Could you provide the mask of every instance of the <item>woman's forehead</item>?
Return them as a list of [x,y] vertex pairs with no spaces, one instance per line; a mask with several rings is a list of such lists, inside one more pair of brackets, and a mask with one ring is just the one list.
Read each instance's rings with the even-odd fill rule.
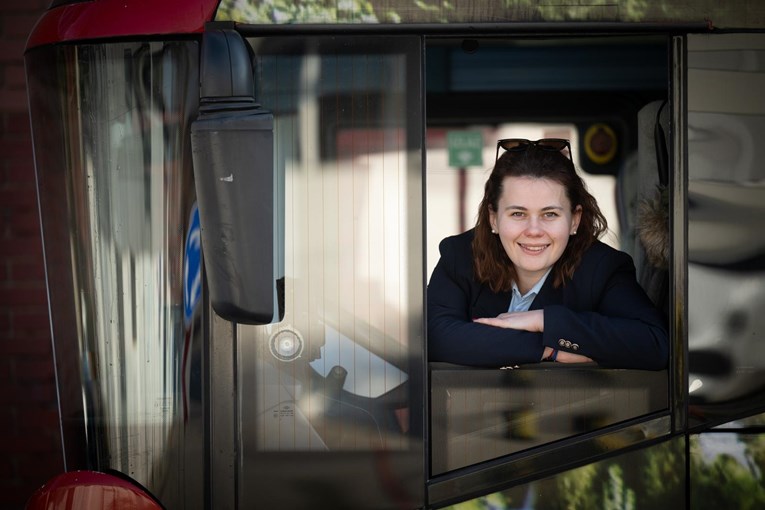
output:
[[565,207],[570,206],[570,202],[567,196],[566,190],[563,185],[554,180],[545,178],[521,177],[508,176],[504,179],[500,199],[504,206],[515,205],[527,208],[535,207],[540,208],[552,206],[561,206]]

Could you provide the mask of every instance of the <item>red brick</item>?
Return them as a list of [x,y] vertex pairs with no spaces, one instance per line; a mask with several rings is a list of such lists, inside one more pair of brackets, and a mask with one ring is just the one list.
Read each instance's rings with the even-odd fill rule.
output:
[[17,434],[18,429],[15,409],[6,412],[2,414],[2,420],[0,423],[0,432],[3,438],[14,436]]
[[40,16],[50,5],[52,0],[3,0],[0,10],[2,12],[8,13],[13,12],[36,13]]
[[35,358],[35,360],[17,361],[16,376],[17,381],[24,383],[29,382],[38,382],[51,383],[55,382],[55,375],[52,358],[45,360],[42,358]]
[[42,480],[46,480],[54,476],[63,470],[63,460],[61,454],[52,452],[31,456],[25,456],[19,459],[17,471],[20,476],[27,478],[31,478],[35,477]]
[[0,307],[26,306],[31,305],[37,305],[41,306],[47,304],[47,296],[44,288],[5,288],[0,291]]
[[[0,331],[8,330],[11,326],[11,316],[9,310],[4,308],[5,309],[0,309]],[[2,370],[0,367],[0,374],[2,374]],[[2,366],[2,362],[0,362],[0,366]],[[0,273],[0,277],[3,275]]]
[[25,481],[20,481],[15,479],[0,482],[0,493],[2,493],[4,502],[6,506],[2,507],[5,510],[17,510],[23,508],[36,489],[43,484],[35,484]]
[[3,82],[3,86],[9,89],[24,90],[26,89],[26,79],[24,66],[18,65],[6,65],[4,71]]
[[19,38],[25,40],[40,17],[38,13],[34,12],[22,12],[21,13],[8,15],[3,17],[2,30],[3,37],[12,38]]
[[16,330],[12,330],[10,335],[7,339],[6,346],[0,346],[0,353],[4,350],[16,355],[21,356],[29,355],[33,356],[46,355],[50,352],[50,329],[42,326],[36,329]]
[[58,441],[51,437],[37,433],[27,435],[23,434],[12,435],[6,438],[0,445],[0,457],[5,453],[38,453],[55,451],[59,446]]
[[18,470],[16,467],[15,459],[9,458],[0,458],[0,479],[7,480],[17,476]]
[[34,185],[36,184],[35,173],[33,160],[31,157],[24,160],[18,161],[8,165],[5,170],[5,181],[6,185],[17,183],[30,183]]
[[3,110],[11,112],[23,112],[27,111],[27,99],[26,90],[22,89],[16,90],[4,90],[0,96],[0,110]]
[[18,422],[21,428],[42,428],[49,429],[52,431],[58,431],[59,425],[59,419],[57,410],[53,409],[20,409],[18,413]]
[[3,38],[5,39],[0,40],[0,62],[23,62],[23,55],[26,44],[25,38],[11,39]]
[[[49,343],[50,335],[50,329],[47,321],[45,321],[34,325],[24,327],[19,327],[14,325],[12,330],[13,336],[16,340],[20,340],[37,343],[41,340]],[[37,353],[40,346],[33,351],[33,352]]]
[[[32,238],[40,238],[40,227],[36,210],[34,213],[20,214],[11,214],[11,220],[9,223],[6,235],[8,238],[2,242],[11,242],[15,239]],[[33,278],[37,278],[36,270],[33,275]],[[42,258],[40,265],[42,267]]]
[[[5,239],[0,242],[0,260],[4,257],[12,258],[18,256],[23,256],[27,257],[31,255],[35,257],[42,254],[42,243],[40,238],[29,237],[31,238],[18,239],[7,243]],[[3,305],[2,301],[0,301],[0,305]]]
[[[6,161],[5,169],[0,170],[0,190],[11,191],[21,191],[32,190],[36,197],[36,181],[34,175],[34,171],[27,168],[24,172],[15,169],[26,166],[20,162],[12,162]],[[34,167],[30,165],[31,169]]]
[[12,189],[0,190],[0,209],[14,209],[21,206],[22,211],[33,211],[37,209],[37,198],[35,190],[32,186],[20,189]]
[[50,355],[50,329],[42,329],[35,331],[14,331],[12,336],[0,342],[0,355],[4,356],[37,354],[40,355]]
[[[29,138],[31,133],[29,116],[27,111],[22,112],[13,112],[1,114],[3,118],[2,128],[4,134],[12,134],[18,136],[25,136]],[[15,66],[6,66],[6,73],[10,72],[15,73],[20,69],[23,74],[23,68]]]
[[47,328],[49,321],[47,310],[43,308],[36,309],[38,310],[12,311],[10,320],[15,329],[21,329],[38,327],[42,325]]
[[[26,260],[13,261],[9,263],[8,277],[8,281],[21,282],[33,282],[41,285],[35,285],[35,288],[41,287],[45,282],[45,276],[43,260],[42,256],[38,257],[31,257]],[[39,228],[36,235],[39,235]]]
[[[33,154],[31,139],[8,139],[12,137],[5,137],[0,140],[0,154],[3,154],[4,159],[16,156],[21,156],[27,158],[31,158]],[[3,95],[7,93],[7,91],[3,91]]]
[[[55,382],[37,383],[32,384],[28,383],[16,386],[12,385],[6,385],[0,389],[0,403],[7,405],[11,405],[15,404],[17,407],[30,407],[48,403],[55,399]],[[20,428],[25,424],[19,423]]]

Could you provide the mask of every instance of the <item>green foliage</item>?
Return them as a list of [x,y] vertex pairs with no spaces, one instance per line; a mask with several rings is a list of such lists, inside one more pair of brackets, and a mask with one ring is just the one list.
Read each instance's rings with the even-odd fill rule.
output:
[[705,457],[697,437],[692,437],[691,471],[691,507],[698,510],[728,508],[743,510],[751,510],[765,508],[765,486],[762,474],[765,457],[765,437],[759,436],[738,438],[746,445],[747,465],[742,464],[739,460],[727,453],[718,454],[710,458]]
[[249,23],[276,24],[299,23],[379,23],[371,1],[367,0],[343,0],[339,2],[323,0],[230,0],[222,1],[216,16],[216,20],[245,20]]
[[[623,454],[619,456],[571,470],[550,478],[533,482],[529,485],[515,487],[502,492],[479,498],[451,507],[452,510],[509,510],[523,504],[525,495],[532,489],[536,495],[533,508],[537,510],[587,510],[591,509],[618,510],[681,508],[685,507],[685,453],[684,440],[679,438],[644,449]],[[717,508],[735,508],[727,505]]]

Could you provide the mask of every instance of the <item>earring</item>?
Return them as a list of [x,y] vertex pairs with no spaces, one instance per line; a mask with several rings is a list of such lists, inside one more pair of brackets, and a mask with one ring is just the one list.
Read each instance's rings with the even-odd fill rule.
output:
[[576,235],[577,231],[575,230],[574,230],[571,235]]
[[492,234],[496,234],[497,233],[495,229],[492,229],[491,232]]

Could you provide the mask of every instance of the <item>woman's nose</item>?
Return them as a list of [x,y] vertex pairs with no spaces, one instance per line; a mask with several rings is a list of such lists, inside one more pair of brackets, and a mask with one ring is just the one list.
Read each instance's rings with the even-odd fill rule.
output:
[[527,224],[526,229],[526,235],[538,235],[542,233],[542,230],[540,221],[538,218],[530,217]]

